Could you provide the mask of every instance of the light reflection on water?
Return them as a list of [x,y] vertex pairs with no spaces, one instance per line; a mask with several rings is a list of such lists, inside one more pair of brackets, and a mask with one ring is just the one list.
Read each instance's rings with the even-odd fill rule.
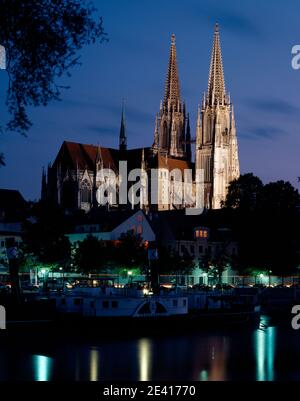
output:
[[99,352],[98,350],[93,348],[93,349],[90,350],[90,381],[98,381],[99,379],[98,373],[99,365]]
[[52,358],[46,356],[40,355],[34,355],[33,358],[33,362],[34,380],[37,381],[47,381],[51,380],[51,375],[53,362]]
[[254,332],[254,346],[256,354],[256,381],[274,381],[274,366],[275,348],[275,344],[276,328],[271,326],[269,328],[267,325],[268,321],[264,318],[262,318],[259,329]]
[[98,340],[91,343],[82,340],[78,342],[58,341],[44,345],[40,349],[38,344],[24,344],[17,346],[13,344],[0,344],[0,380],[31,380],[38,381],[61,380],[86,380],[91,381],[108,380],[137,380],[141,381],[156,380],[194,380],[198,381],[231,380],[244,380],[273,381],[279,378],[300,380],[300,349],[299,334],[289,327],[272,326],[264,317],[259,328],[239,328],[223,330],[203,331],[196,334],[178,335],[166,335],[158,337],[148,337],[117,340]]
[[151,358],[152,356],[152,344],[151,340],[146,338],[143,338],[138,341],[138,351],[139,373],[139,381],[147,381],[151,380],[151,376],[152,362]]

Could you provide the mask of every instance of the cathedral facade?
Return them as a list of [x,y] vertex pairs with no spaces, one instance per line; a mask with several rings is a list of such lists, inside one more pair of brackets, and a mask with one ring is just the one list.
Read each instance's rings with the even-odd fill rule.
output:
[[216,209],[221,207],[221,203],[225,200],[229,183],[240,176],[238,153],[238,149],[234,111],[229,95],[226,93],[219,33],[219,27],[217,23],[215,28],[213,45],[209,75],[208,88],[207,93],[204,93],[202,107],[198,109],[198,113],[196,133],[196,169],[204,170],[204,202],[206,207]]
[[[164,210],[185,208],[195,206],[195,189],[199,170],[201,173],[201,183],[204,189],[203,201],[206,208],[219,208],[226,195],[229,182],[239,177],[238,148],[233,107],[225,88],[218,24],[215,28],[209,75],[208,90],[203,99],[202,106],[198,108],[196,131],[196,138],[192,140],[189,117],[185,105],[181,98],[179,76],[176,55],[175,35],[172,35],[164,99],[161,103],[155,121],[154,140],[152,146],[138,149],[128,149],[124,107],[122,111],[118,149],[68,142],[64,142],[53,164],[48,166],[48,171],[43,171],[42,184],[42,199],[47,200],[71,210],[82,209],[88,211],[103,204],[103,196],[106,200],[106,207],[137,207],[145,209]],[[121,190],[126,174],[135,169],[140,169],[138,196],[138,201],[130,199],[130,190],[125,200]],[[192,161],[192,146],[196,142],[195,155],[195,162]],[[132,195],[134,185],[129,183]],[[116,194],[108,189],[117,188]]]

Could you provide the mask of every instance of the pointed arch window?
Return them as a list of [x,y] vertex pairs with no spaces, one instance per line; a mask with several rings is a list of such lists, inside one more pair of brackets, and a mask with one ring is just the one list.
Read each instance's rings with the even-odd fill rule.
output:
[[88,181],[88,180],[85,179],[82,184],[81,187],[81,202],[84,203],[91,203],[91,187]]
[[163,134],[162,147],[164,148],[168,148],[169,144],[168,129],[168,128],[166,120],[163,125]]

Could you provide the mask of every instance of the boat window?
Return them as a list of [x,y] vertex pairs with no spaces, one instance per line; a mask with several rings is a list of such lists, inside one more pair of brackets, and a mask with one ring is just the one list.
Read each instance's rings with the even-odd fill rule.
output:
[[109,308],[109,301],[102,301],[102,304],[103,308]]
[[186,306],[187,302],[184,298],[183,302],[183,306]]
[[112,301],[112,308],[117,308],[118,306],[118,301]]
[[179,300],[175,299],[173,301],[173,306],[176,307],[178,306],[178,301]]
[[81,300],[82,302],[81,298],[75,298],[73,302],[74,302],[74,305],[79,306],[77,305],[81,305]]

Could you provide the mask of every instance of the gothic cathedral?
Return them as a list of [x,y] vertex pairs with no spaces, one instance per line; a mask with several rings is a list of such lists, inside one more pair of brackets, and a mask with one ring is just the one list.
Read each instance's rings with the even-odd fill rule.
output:
[[[42,198],[60,205],[66,209],[82,209],[87,211],[98,206],[99,188],[103,180],[101,170],[108,169],[114,172],[114,178],[105,177],[109,180],[113,179],[120,185],[120,173],[118,169],[120,161],[126,161],[129,169],[140,168],[149,174],[151,169],[159,170],[156,185],[157,202],[155,206],[151,205],[152,193],[148,192],[147,196],[141,196],[140,207],[146,210],[153,209],[160,211],[193,206],[185,199],[180,203],[174,201],[179,191],[187,192],[186,188],[190,183],[185,182],[185,170],[193,171],[193,189],[197,178],[197,171],[202,171],[202,185],[204,182],[204,207],[215,209],[220,208],[226,196],[229,183],[239,177],[239,163],[236,130],[233,106],[226,91],[224,77],[218,23],[215,27],[207,93],[203,97],[202,108],[198,107],[198,113],[196,125],[196,140],[191,139],[190,123],[185,104],[181,99],[179,77],[176,55],[175,35],[172,36],[164,99],[161,103],[159,112],[156,116],[153,146],[139,149],[128,149],[124,107],[122,113],[118,149],[107,148],[70,142],[64,142],[53,164],[49,165],[47,177],[43,171],[42,188]],[[196,141],[195,163],[192,162],[192,145]],[[118,199],[113,199],[109,202],[112,207],[119,207]],[[175,170],[180,172],[178,176],[171,174]],[[145,179],[145,186],[149,186]]]

